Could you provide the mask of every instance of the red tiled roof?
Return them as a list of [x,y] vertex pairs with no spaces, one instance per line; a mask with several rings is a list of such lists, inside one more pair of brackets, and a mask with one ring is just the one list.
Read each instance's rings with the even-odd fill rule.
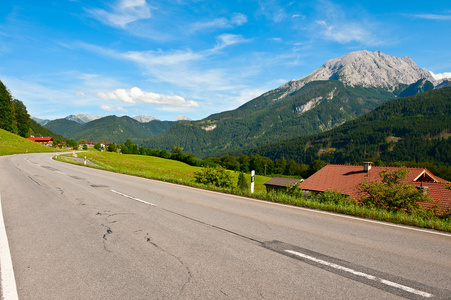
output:
[[[362,194],[357,188],[358,184],[366,179],[371,182],[377,181],[381,181],[380,173],[388,168],[392,171],[402,169],[399,167],[390,167],[372,166],[369,172],[364,171],[364,166],[348,165],[341,165],[329,164],[308,178],[299,185],[304,190],[319,192],[323,192],[329,190],[336,190],[357,200]],[[451,190],[444,188],[444,181],[434,175],[425,168],[405,168],[411,171],[407,174],[407,178],[402,181],[411,183],[417,186],[422,185],[428,187],[427,192],[430,197],[436,201],[443,207],[449,207],[451,204]],[[430,206],[428,203],[424,206]]]
[[53,141],[53,138],[51,137],[29,137],[28,139],[32,141],[39,142],[46,142]]
[[292,178],[280,177],[275,177],[273,178],[272,178],[263,184],[265,185],[276,186],[282,187],[286,187],[288,185],[300,183],[301,179]]

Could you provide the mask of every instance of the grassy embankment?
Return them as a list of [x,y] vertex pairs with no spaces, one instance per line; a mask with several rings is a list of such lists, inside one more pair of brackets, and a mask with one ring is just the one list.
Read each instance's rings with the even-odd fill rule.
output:
[[24,138],[4,130],[0,129],[0,156],[4,155],[21,154],[29,152],[29,153],[48,152],[54,152],[55,150],[46,146],[41,145],[37,143]]
[[[412,214],[401,211],[394,212],[381,209],[367,207],[363,206],[352,200],[348,200],[333,194],[326,194],[320,197],[306,197],[291,195],[284,193],[267,193],[264,184],[270,177],[256,176],[255,181],[255,193],[251,194],[250,191],[243,191],[235,189],[230,189],[220,188],[199,184],[194,181],[194,173],[202,168],[197,167],[193,167],[181,162],[149,156],[133,155],[124,155],[112,153],[103,153],[95,151],[90,151],[79,155],[81,157],[86,155],[89,160],[99,165],[103,169],[110,171],[170,182],[212,190],[240,195],[269,201],[328,211],[383,221],[451,232],[451,218],[444,218],[425,212],[421,212]],[[239,173],[230,171],[233,183],[236,184]],[[74,163],[74,161],[61,155],[58,159]],[[250,183],[250,175],[246,174],[247,181]]]

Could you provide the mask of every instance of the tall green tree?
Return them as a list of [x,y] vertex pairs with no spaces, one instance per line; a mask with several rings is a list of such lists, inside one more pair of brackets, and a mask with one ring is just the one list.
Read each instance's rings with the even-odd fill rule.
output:
[[28,137],[30,132],[31,120],[26,108],[26,106],[19,100],[15,99],[12,101],[12,105],[14,113],[15,123],[17,127],[18,134],[23,137]]
[[12,101],[12,97],[10,93],[1,81],[0,82],[0,129],[3,129],[12,132],[14,131],[13,122]]

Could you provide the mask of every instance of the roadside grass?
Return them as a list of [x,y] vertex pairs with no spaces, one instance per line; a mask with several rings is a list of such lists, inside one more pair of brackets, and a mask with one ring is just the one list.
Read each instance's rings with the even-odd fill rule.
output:
[[[194,173],[201,170],[201,167],[195,167],[178,161],[151,156],[126,154],[126,155],[108,152],[90,151],[79,153],[77,157],[82,157],[86,156],[90,161],[98,165],[104,170],[158,180],[218,191],[223,192],[228,192],[228,189],[219,188],[196,183]],[[255,192],[265,192],[266,190],[264,183],[270,179],[270,177],[260,176],[255,176]],[[229,172],[233,185],[237,184],[239,172],[236,172],[227,170]],[[74,164],[81,164],[61,154],[57,159]],[[247,180],[250,186],[250,174],[245,174]]]
[[42,145],[19,136],[4,130],[0,128],[0,156],[7,155],[28,153],[51,152],[55,152],[55,149]]
[[[352,200],[347,200],[342,197],[337,201],[319,201],[319,199],[312,196],[291,195],[285,192],[275,192],[267,193],[264,184],[271,177],[259,176],[255,176],[255,192],[251,194],[249,190],[243,191],[236,188],[221,188],[210,185],[199,184],[194,181],[194,172],[201,170],[203,168],[190,166],[184,163],[168,159],[150,156],[134,155],[125,155],[107,152],[89,151],[83,153],[79,153],[79,157],[86,157],[92,162],[102,167],[99,168],[109,171],[137,176],[200,188],[247,197],[263,200],[308,208],[355,216],[358,217],[430,229],[451,232],[451,217],[446,218],[434,215],[430,213],[409,213],[402,211],[391,211],[363,206]],[[82,164],[60,154],[56,159],[75,164]],[[234,185],[237,183],[239,172],[229,171]],[[250,174],[245,174],[247,180],[250,185]],[[335,196],[331,198],[337,199]]]

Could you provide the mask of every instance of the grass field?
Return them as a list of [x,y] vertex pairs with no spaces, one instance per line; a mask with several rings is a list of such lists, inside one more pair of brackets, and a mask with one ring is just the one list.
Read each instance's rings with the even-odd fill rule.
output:
[[[195,180],[194,173],[202,169],[199,167],[194,167],[178,161],[151,156],[135,155],[124,155],[115,153],[94,151],[83,152],[78,154],[80,158],[86,156],[90,161],[100,166],[105,170],[159,180],[194,186],[200,186],[193,181]],[[266,192],[264,184],[271,177],[259,176],[255,176],[255,193]],[[236,186],[239,172],[228,171],[232,179],[232,183]],[[62,156],[57,159],[72,162],[69,158]],[[247,180],[250,186],[250,174],[245,174]],[[218,188],[214,190],[222,190]]]
[[5,155],[20,154],[30,152],[28,153],[47,152],[54,152],[55,150],[46,146],[41,145],[37,143],[24,138],[4,130],[0,129],[0,156]]

